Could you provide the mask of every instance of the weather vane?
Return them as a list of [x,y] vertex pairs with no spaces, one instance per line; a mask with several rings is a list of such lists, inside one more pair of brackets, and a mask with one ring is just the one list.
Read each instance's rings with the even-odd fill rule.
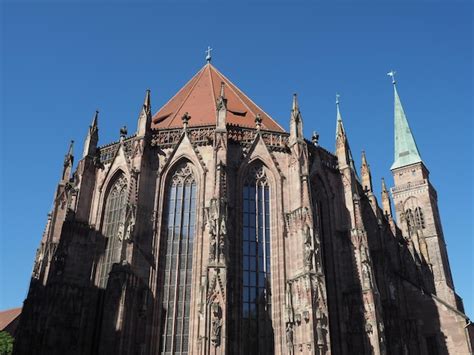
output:
[[396,71],[392,70],[386,74],[392,78],[392,84],[395,84],[396,83],[395,78]]
[[213,50],[209,45],[206,51],[205,51],[207,55],[206,56],[206,60],[209,64],[211,60],[211,51]]

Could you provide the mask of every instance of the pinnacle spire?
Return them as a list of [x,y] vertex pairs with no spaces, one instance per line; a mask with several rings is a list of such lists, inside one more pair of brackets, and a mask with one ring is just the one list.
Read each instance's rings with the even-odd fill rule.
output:
[[290,145],[295,143],[299,140],[303,138],[302,116],[300,111],[296,92],[293,96],[291,115],[290,122]]
[[146,93],[143,106],[144,108],[147,112],[151,111],[151,90],[147,88]]
[[340,95],[338,94],[336,94],[336,119],[337,117],[336,126],[336,138],[337,140],[338,136],[342,136],[345,135],[344,126],[343,127],[342,117],[340,112],[339,101]]
[[98,129],[98,118],[99,112],[100,111],[96,110],[90,127],[91,127],[92,130],[94,130]]
[[394,90],[394,137],[395,139],[394,162],[391,168],[392,170],[398,168],[420,162],[422,161],[414,138],[408,123],[397,89],[393,71],[388,74],[392,77],[392,82]]
[[383,177],[382,176],[381,182],[382,180],[382,192],[387,192],[387,189],[385,181]]
[[345,131],[339,106],[339,101],[340,95],[336,93],[336,115],[337,119],[336,130],[336,154],[338,157],[340,164],[344,165],[346,164],[350,166],[354,172],[357,178],[357,171],[355,168],[354,162],[350,148],[348,139]]
[[382,198],[382,204],[383,212],[386,217],[390,219],[392,218],[392,213],[390,197],[389,192],[388,192],[384,178],[382,176],[382,194],[381,192]]
[[81,157],[85,158],[87,156],[93,156],[96,152],[98,141],[98,120],[99,112],[100,111],[96,110],[92,121],[90,126],[89,127],[88,132],[86,138],[84,142],[83,156]]
[[225,98],[225,84],[222,80],[221,84],[220,93],[220,97]]
[[361,157],[362,164],[363,166],[367,166],[368,168],[368,164],[367,162],[365,150],[363,150],[362,153],[362,159]]
[[145,95],[144,102],[141,111],[139,115],[137,126],[137,136],[144,136],[147,131],[151,128],[151,90],[147,88]]
[[297,98],[297,94],[295,92],[293,95],[292,110],[293,114],[297,113],[298,111],[299,113],[299,107]]
[[62,179],[64,181],[69,180],[71,173],[74,160],[73,152],[74,140],[71,140],[69,146],[68,150],[66,155],[65,155],[63,168]]
[[361,175],[362,185],[364,189],[364,191],[368,192],[372,192],[373,191],[372,187],[371,174],[370,167],[367,161],[365,151],[362,151],[362,155],[361,162],[362,160],[360,173]]
[[69,157],[73,157],[73,150],[74,144],[74,140],[71,140],[70,143],[67,155],[65,156]]

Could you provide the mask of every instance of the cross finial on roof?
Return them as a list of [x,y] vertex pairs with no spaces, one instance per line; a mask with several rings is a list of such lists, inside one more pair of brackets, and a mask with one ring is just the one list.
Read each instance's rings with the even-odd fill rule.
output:
[[207,63],[210,63],[211,59],[211,51],[213,50],[209,45],[206,51],[205,51],[207,55],[206,54],[206,59]]
[[386,74],[392,78],[392,84],[395,84],[396,82],[395,77],[396,71],[392,70]]

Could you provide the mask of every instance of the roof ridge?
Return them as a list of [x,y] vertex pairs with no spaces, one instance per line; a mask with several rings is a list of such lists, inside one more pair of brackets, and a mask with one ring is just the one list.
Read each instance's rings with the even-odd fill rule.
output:
[[215,108],[216,106],[217,97],[215,95],[214,87],[212,77],[212,71],[209,69],[213,66],[209,63],[208,62],[209,72],[209,77],[211,88],[211,92],[213,100],[213,104]]
[[229,79],[216,68],[216,67],[212,66],[218,75],[219,75],[230,83],[231,90],[236,94],[245,106],[255,115],[257,115],[257,113],[252,110],[242,98],[240,95],[241,95],[252,103],[256,107],[279,127],[284,131],[286,130],[275,120],[259,106],[251,99],[244,93]]

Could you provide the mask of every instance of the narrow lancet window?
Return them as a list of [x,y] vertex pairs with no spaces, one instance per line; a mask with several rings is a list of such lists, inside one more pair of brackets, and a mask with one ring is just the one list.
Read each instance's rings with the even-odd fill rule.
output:
[[123,239],[126,201],[127,181],[123,175],[120,175],[113,184],[108,193],[105,205],[104,223],[102,230],[106,240],[106,246],[99,279],[99,285],[104,288],[106,287],[109,274],[113,264],[119,262],[121,257],[122,237]]
[[161,354],[188,354],[190,305],[192,275],[193,245],[195,230],[196,208],[196,183],[189,164],[185,163],[178,166],[167,187],[164,222],[166,226],[164,233],[163,254],[162,295],[162,331]]
[[270,190],[264,168],[260,166],[251,170],[243,186],[243,220],[242,243],[242,311],[241,317],[242,345],[244,354],[273,354],[273,331],[271,319],[271,273],[270,242],[271,238],[270,217]]
[[424,217],[422,209],[419,207],[418,206],[415,210],[415,214],[417,226],[422,229],[426,228],[425,227]]

